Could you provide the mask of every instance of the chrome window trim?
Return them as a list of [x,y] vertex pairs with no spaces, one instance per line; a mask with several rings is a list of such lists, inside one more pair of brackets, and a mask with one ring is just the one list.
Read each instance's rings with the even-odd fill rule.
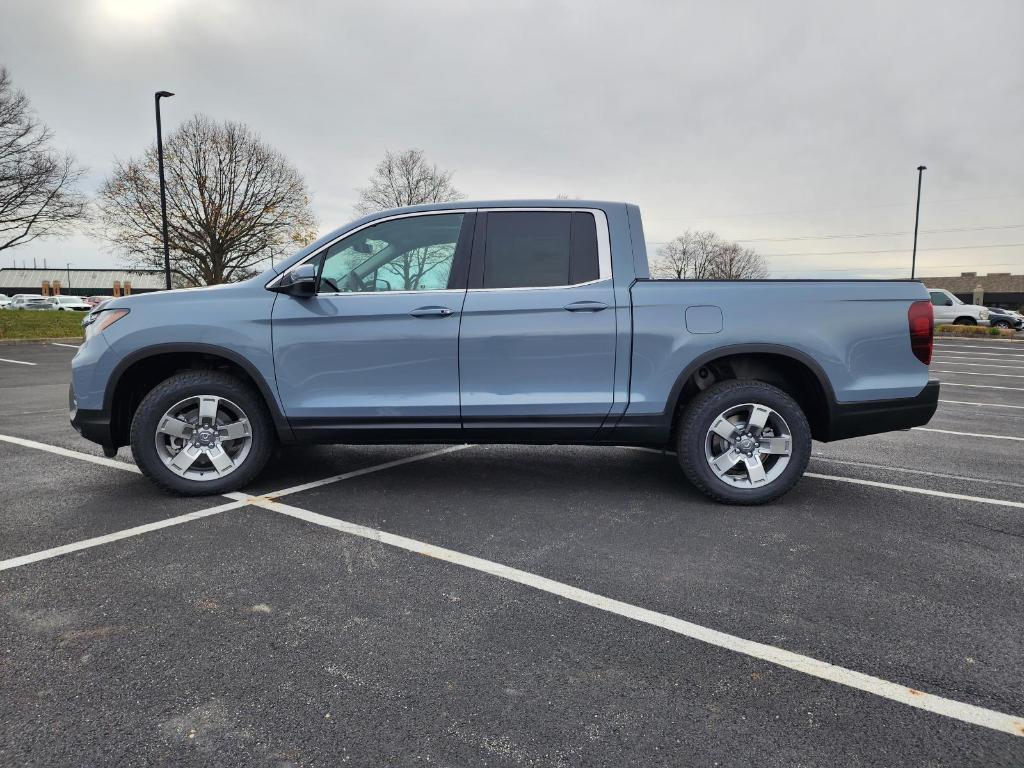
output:
[[612,275],[609,228],[606,214],[601,209],[584,207],[528,207],[506,207],[484,208],[476,209],[479,213],[502,212],[584,212],[594,215],[597,229],[598,258],[599,262],[599,277],[595,280],[575,284],[544,286],[531,286],[500,288],[471,288],[469,292],[511,291],[561,289],[590,285],[611,279]]
[[[422,216],[461,213],[518,212],[584,212],[594,215],[597,232],[599,276],[596,280],[566,285],[513,287],[503,288],[470,288],[470,292],[513,291],[564,289],[597,284],[612,278],[609,226],[606,215],[602,209],[583,207],[527,207],[458,208],[405,213],[379,218],[344,232],[269,281],[264,287],[269,290],[287,274],[301,265],[314,259],[338,242],[364,229],[387,221]],[[446,289],[424,291],[338,292],[325,293],[320,291],[316,296],[385,295],[434,293],[443,292],[465,292],[466,289]]]

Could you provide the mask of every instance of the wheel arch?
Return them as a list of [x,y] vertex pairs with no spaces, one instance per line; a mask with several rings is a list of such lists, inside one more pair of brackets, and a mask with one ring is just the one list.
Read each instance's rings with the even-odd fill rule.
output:
[[202,369],[227,370],[253,386],[263,399],[272,417],[279,439],[283,442],[292,442],[293,438],[289,424],[278,404],[270,384],[253,364],[237,352],[221,346],[201,343],[186,342],[155,345],[125,356],[117,365],[109,378],[104,395],[104,410],[110,414],[110,430],[114,446],[127,445],[131,422],[140,401],[153,387],[179,370]]
[[[752,378],[777,386],[795,399],[805,413],[815,439],[827,439],[831,414],[836,400],[830,380],[819,364],[804,352],[784,345],[754,343],[721,347],[698,356],[678,376],[671,390],[664,415],[674,431],[678,411],[700,391],[714,383],[731,379]],[[702,379],[708,379],[707,384],[698,384]],[[710,373],[706,378],[700,374],[705,371]]]

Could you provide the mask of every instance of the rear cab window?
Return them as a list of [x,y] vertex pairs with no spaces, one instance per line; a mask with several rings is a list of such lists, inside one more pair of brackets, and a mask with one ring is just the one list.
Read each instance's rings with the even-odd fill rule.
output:
[[485,238],[481,256],[483,263],[479,286],[488,289],[546,287],[563,287],[599,280],[600,274],[596,222],[593,214],[584,211],[493,211],[487,214]]

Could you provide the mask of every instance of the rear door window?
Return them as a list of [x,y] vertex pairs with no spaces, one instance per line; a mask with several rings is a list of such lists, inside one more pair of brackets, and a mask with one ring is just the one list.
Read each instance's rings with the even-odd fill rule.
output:
[[558,287],[592,281],[599,278],[599,270],[596,225],[594,215],[586,212],[558,211],[511,211],[489,213],[487,219],[482,286],[488,288]]

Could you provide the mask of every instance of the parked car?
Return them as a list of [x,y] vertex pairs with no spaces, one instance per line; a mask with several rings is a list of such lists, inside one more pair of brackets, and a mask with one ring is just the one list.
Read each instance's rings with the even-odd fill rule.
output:
[[978,325],[987,326],[989,322],[989,310],[984,306],[966,304],[945,289],[935,289],[927,288],[933,306],[936,324]]
[[992,307],[989,307],[989,321],[991,326],[995,327],[1018,330],[1024,327],[1024,318],[1019,313],[1004,309]]
[[44,300],[44,296],[37,294],[17,294],[13,296],[12,295],[10,303],[4,308],[11,310],[24,309],[26,304],[31,301]]
[[95,308],[97,306],[101,303],[111,298],[110,296],[102,295],[93,295],[95,296],[90,296],[83,299],[91,308]]
[[[809,460],[812,438],[825,441],[924,425],[935,412],[940,385],[929,378],[934,313],[926,289],[917,281],[699,281],[650,279],[639,208],[623,203],[552,201],[433,204],[376,213],[332,232],[258,277],[235,284],[116,298],[91,315],[84,342],[72,362],[71,424],[110,455],[129,442],[140,470],[164,489],[191,495],[223,493],[245,486],[259,474],[277,443],[504,443],[628,445],[675,449],[682,471],[699,490],[723,503],[758,504],[780,497],[799,480]],[[816,323],[786,307],[816,306]]]
[[73,296],[53,296],[48,299],[52,309],[58,311],[67,311],[88,312],[93,308],[80,298]]
[[54,307],[48,298],[41,298],[37,299],[29,299],[21,306],[18,308],[25,310],[52,311]]
[[11,298],[4,294],[0,294],[0,309],[6,308],[11,302]]

